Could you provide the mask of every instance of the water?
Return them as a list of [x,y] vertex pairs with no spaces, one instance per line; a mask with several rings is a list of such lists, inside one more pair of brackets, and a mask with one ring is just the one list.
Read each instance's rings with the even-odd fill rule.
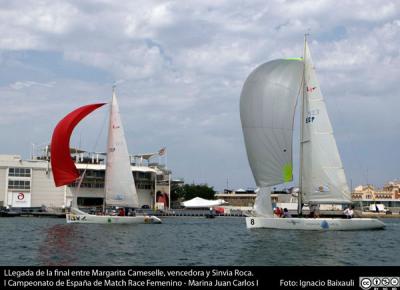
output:
[[218,217],[213,219],[186,217],[164,217],[162,225],[110,225],[84,224],[66,225],[64,219],[42,218],[0,218],[0,265],[161,265],[224,265],[390,265],[400,265],[400,252],[398,248],[400,241],[400,220],[386,219],[387,228],[382,231],[324,232],[269,230],[265,229],[251,230],[246,229],[244,218],[232,217]]

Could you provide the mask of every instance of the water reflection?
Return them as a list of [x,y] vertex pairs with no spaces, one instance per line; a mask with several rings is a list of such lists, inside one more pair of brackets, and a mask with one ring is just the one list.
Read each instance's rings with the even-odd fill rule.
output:
[[38,259],[40,264],[48,266],[57,265],[65,266],[72,265],[76,264],[78,260],[76,254],[77,246],[79,243],[79,239],[77,240],[76,230],[77,228],[73,226],[65,224],[58,224],[52,226],[48,228],[44,228],[42,233],[45,237],[38,250]]

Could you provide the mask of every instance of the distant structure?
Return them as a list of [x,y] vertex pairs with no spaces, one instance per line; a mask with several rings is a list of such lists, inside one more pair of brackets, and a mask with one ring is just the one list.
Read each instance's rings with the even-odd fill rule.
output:
[[[246,189],[240,189],[235,190],[225,189],[223,193],[218,193],[214,196],[218,199],[223,199],[232,207],[245,207],[252,208],[254,204],[257,194],[254,188]],[[297,202],[297,197],[294,198],[293,193],[294,188],[289,188],[291,189],[279,191],[273,191],[271,195],[272,203],[276,203],[281,202],[286,203],[293,202]]]
[[[77,197],[78,206],[85,207],[102,206],[105,195],[104,185],[105,173],[105,153],[97,153],[71,148],[71,158],[75,159],[75,164],[81,174],[86,170],[84,178],[79,189],[76,182],[68,186],[56,187],[53,180],[51,168],[49,146],[46,146],[39,156],[34,156],[29,160],[24,160],[18,155],[0,155],[0,207],[17,208],[23,208],[27,209],[41,207],[60,209],[68,208],[71,204],[73,195]],[[171,171],[158,162],[151,161],[160,155],[158,152],[131,156],[131,167],[138,195],[140,207],[166,209],[170,208],[170,197]]]
[[384,204],[388,208],[396,211],[400,210],[400,181],[395,180],[388,183],[384,185],[382,189],[375,189],[373,185],[360,185],[356,187],[352,193],[352,200],[360,205],[362,208],[367,207],[371,204]]
[[[372,204],[383,204],[388,209],[392,211],[399,212],[400,210],[400,181],[395,180],[387,183],[382,189],[376,189],[371,185],[361,185],[355,188],[352,194],[352,200],[359,208],[367,209]],[[254,206],[255,199],[257,195],[254,189],[246,189],[248,190],[241,189],[233,190],[225,189],[223,193],[218,193],[214,196],[219,199],[223,199],[230,204],[228,206],[235,207],[250,208]],[[298,188],[288,188],[290,189],[279,191],[273,191],[271,195],[272,204],[280,203],[290,204],[297,204],[297,196]]]
[[233,190],[225,189],[223,193],[216,193],[215,196],[216,199],[222,199],[226,201],[230,206],[237,207],[253,207],[256,196],[256,192],[252,189],[245,190],[243,189]]

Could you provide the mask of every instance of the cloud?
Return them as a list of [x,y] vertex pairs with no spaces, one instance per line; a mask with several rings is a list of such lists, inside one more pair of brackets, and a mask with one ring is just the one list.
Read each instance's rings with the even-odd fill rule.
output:
[[50,88],[55,86],[53,85],[57,84],[55,82],[43,83],[38,82],[34,81],[17,81],[11,84],[10,83],[10,87],[16,90],[19,90],[24,88],[28,88],[35,85],[36,86],[41,86]]
[[[19,153],[30,150],[29,139],[48,140],[52,127],[60,117],[80,104],[109,99],[113,83],[123,80],[118,86],[122,116],[131,150],[135,152],[145,152],[168,146],[168,161],[175,175],[186,177],[188,181],[197,180],[206,181],[220,189],[224,188],[228,176],[232,187],[254,186],[244,148],[238,107],[240,92],[245,79],[255,67],[274,58],[302,56],[303,32],[310,31],[310,47],[346,168],[355,183],[364,181],[364,175],[352,166],[351,144],[357,144],[363,168],[374,166],[381,168],[372,181],[381,184],[400,170],[395,164],[389,166],[370,154],[363,156],[364,152],[375,152],[376,156],[384,155],[398,165],[400,157],[390,150],[383,152],[368,143],[369,138],[384,139],[389,150],[400,141],[395,132],[400,124],[395,113],[400,104],[398,96],[400,16],[400,4],[396,1],[280,1],[146,1],[36,1],[6,2],[1,8],[0,70],[3,76],[0,82],[0,122],[5,142],[0,147],[1,152]],[[103,116],[98,112],[87,125],[94,130],[100,128]],[[12,134],[23,131],[23,142],[18,142]],[[89,132],[85,145],[96,138],[95,133]]]

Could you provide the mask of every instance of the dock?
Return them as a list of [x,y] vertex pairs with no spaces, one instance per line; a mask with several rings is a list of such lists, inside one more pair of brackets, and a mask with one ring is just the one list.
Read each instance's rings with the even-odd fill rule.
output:
[[60,213],[42,212],[32,212],[30,213],[21,213],[20,216],[27,217],[43,217],[60,218],[66,218],[66,214],[64,213]]
[[[159,217],[205,217],[210,216],[210,211],[205,209],[201,210],[174,209],[163,211],[155,211],[148,209],[150,210],[138,210],[137,213],[141,214],[153,215]],[[40,217],[51,218],[66,218],[66,212],[56,212],[34,211],[0,211],[0,217],[35,217],[42,218]],[[400,218],[400,213],[386,213],[368,212],[364,212],[356,211],[354,217],[361,218]],[[218,217],[243,217],[250,216],[250,212],[246,211],[238,210],[233,210],[223,213],[219,213],[213,212],[213,216]],[[342,211],[320,211],[320,218],[339,218],[344,217]],[[297,217],[297,211],[289,211],[293,217]],[[308,211],[304,211],[303,214],[304,218],[308,216]]]
[[[190,210],[176,209],[174,210],[162,211],[152,212],[148,212],[148,214],[150,214],[161,217],[205,217],[211,214],[209,210]],[[235,211],[228,213],[214,213],[214,216],[219,217],[217,216],[230,217],[243,217],[247,216],[243,212],[238,210],[239,211]]]
[[400,213],[384,213],[366,212],[362,212],[361,216],[359,217],[368,218],[400,218]]
[[67,217],[65,212],[55,211],[48,211],[28,210],[0,210],[0,217],[44,217],[59,218],[63,218]]

